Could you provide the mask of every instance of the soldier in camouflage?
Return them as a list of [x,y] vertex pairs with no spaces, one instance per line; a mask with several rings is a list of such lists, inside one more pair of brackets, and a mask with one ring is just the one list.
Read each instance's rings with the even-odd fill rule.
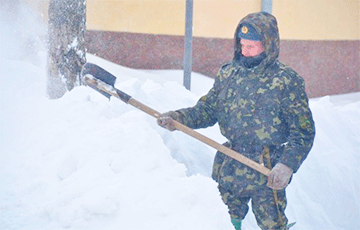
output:
[[211,126],[218,122],[221,132],[228,140],[225,145],[253,160],[269,167],[271,171],[268,177],[217,151],[214,161],[212,178],[217,181],[220,193],[224,202],[228,207],[232,222],[237,230],[241,229],[241,223],[248,211],[248,204],[251,200],[252,210],[261,229],[287,229],[288,221],[284,212],[287,203],[286,199],[285,190],[292,176],[298,169],[307,156],[313,144],[315,133],[314,121],[310,110],[303,80],[295,71],[278,61],[280,42],[276,18],[270,14],[263,12],[248,15],[240,21],[235,33],[235,51],[233,60],[221,68],[215,79],[214,85],[206,95],[200,98],[194,107],[172,111],[162,114],[158,120],[158,124],[170,130],[175,130],[173,123],[174,119],[191,128],[196,129]]

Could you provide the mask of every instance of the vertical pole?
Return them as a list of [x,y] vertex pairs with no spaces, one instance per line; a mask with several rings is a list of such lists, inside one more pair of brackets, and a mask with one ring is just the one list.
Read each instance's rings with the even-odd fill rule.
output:
[[76,86],[80,84],[80,74],[82,67],[86,62],[85,32],[86,30],[86,0],[50,0],[48,12],[49,13],[48,26],[49,45],[48,50],[48,61],[47,92],[49,99],[54,99],[61,98],[66,92],[71,90]]
[[186,0],[186,14],[185,31],[185,35],[184,56],[184,74],[183,85],[184,85],[186,89],[190,90],[191,80],[191,76],[192,56],[192,41],[193,13],[193,0]]
[[271,14],[272,12],[272,0],[262,0],[262,11],[266,12]]

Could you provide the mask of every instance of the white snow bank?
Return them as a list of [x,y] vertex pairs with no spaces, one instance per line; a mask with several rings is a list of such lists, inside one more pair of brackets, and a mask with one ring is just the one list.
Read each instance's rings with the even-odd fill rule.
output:
[[[45,62],[44,48],[40,45],[26,58],[19,52],[11,56],[0,56],[0,229],[18,230],[47,229],[85,229],[89,230],[106,229],[157,229],[197,229],[233,229],[228,216],[226,207],[222,202],[214,181],[210,179],[211,167],[215,150],[179,132],[170,132],[157,126],[155,119],[116,99],[109,100],[88,87],[77,87],[59,100],[48,100],[45,95]],[[317,134],[314,146],[310,154],[288,188],[288,204],[287,213],[289,220],[298,222],[292,229],[325,230],[338,229],[351,230],[360,229],[360,183],[358,179],[360,158],[359,152],[360,140],[360,92],[349,95],[312,99],[310,104],[316,124]],[[193,73],[192,92],[187,91],[181,84],[182,71],[142,71],[122,67],[88,54],[88,60],[103,66],[118,77],[116,86],[143,103],[161,112],[194,105],[199,97],[211,87],[212,79]],[[219,142],[224,141],[216,126],[201,132]],[[257,229],[253,214],[249,213],[243,224],[244,229]],[[12,34],[2,30],[0,35],[17,47],[26,41],[11,40]]]

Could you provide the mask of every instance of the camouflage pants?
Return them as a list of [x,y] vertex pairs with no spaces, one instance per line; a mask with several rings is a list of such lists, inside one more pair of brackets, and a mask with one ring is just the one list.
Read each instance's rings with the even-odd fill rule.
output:
[[266,186],[267,180],[266,176],[263,175],[223,154],[218,152],[215,158],[212,177],[219,183],[218,187],[223,201],[228,207],[231,218],[240,219],[244,219],[249,209],[248,203],[251,201],[251,207],[257,221],[258,226],[262,229],[286,229],[287,222],[288,222],[284,212],[287,204],[285,190],[277,191],[277,201],[278,205],[276,205],[273,190]]

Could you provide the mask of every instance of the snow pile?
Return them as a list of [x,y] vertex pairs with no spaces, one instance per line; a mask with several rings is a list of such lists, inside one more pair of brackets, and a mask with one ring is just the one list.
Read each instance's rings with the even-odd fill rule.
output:
[[[177,229],[195,230],[202,229],[233,229],[225,206],[222,202],[215,182],[210,178],[211,168],[215,150],[179,132],[170,132],[157,126],[155,119],[140,111],[114,98],[109,101],[91,88],[77,87],[59,100],[48,100],[45,95],[45,69],[46,57],[43,46],[35,46],[30,58],[25,58],[20,52],[11,57],[0,55],[0,210],[0,229],[16,230],[49,229],[95,230],[100,229],[148,230]],[[292,229],[342,229],[351,230],[360,229],[360,180],[358,180],[360,159],[359,151],[360,141],[360,93],[335,97],[327,97],[311,100],[311,106],[316,124],[317,134],[314,148],[288,188],[288,204],[287,213],[290,221],[298,222]],[[187,91],[181,84],[182,71],[142,71],[122,67],[88,54],[88,60],[100,65],[117,76],[116,87],[143,103],[160,112],[194,105],[200,96],[212,86],[212,79],[193,73],[192,92]],[[219,142],[225,142],[216,126],[199,131]],[[257,229],[253,214],[249,213],[243,224],[244,229]],[[7,37],[12,35],[1,29],[1,35],[15,47],[24,44],[24,40],[18,42]]]

